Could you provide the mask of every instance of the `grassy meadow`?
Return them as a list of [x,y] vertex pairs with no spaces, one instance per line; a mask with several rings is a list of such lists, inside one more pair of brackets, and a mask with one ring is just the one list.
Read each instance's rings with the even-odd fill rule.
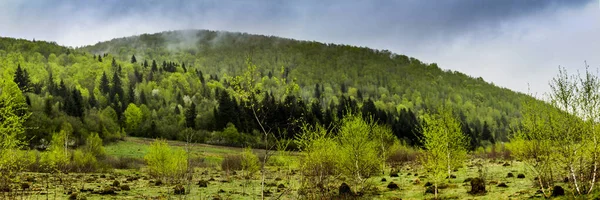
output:
[[[107,157],[114,157],[113,162],[117,169],[106,170],[100,173],[79,173],[57,174],[25,173],[21,175],[21,184],[28,183],[30,187],[13,194],[18,196],[8,196],[5,192],[3,198],[34,199],[261,199],[260,171],[249,178],[242,176],[243,172],[223,171],[220,164],[226,156],[240,154],[243,148],[226,147],[202,144],[188,144],[193,171],[193,178],[176,183],[154,179],[148,173],[142,157],[148,152],[151,139],[128,137],[125,140],[105,146]],[[517,199],[542,198],[534,184],[534,177],[523,163],[512,160],[505,160],[498,156],[491,156],[489,154],[471,155],[469,161],[461,168],[451,173],[457,177],[452,177],[440,186],[439,194],[441,199]],[[405,164],[395,170],[398,176],[393,175],[392,169],[386,168],[385,174],[369,178],[364,184],[370,186],[372,192],[363,195],[358,199],[434,199],[434,194],[426,193],[428,181],[427,173],[414,161]],[[302,199],[301,193],[302,177],[298,169],[300,159],[296,151],[280,158],[277,153],[271,158],[267,168],[265,196],[269,199]],[[485,178],[487,194],[483,195],[472,195],[468,193],[471,187],[468,178],[479,177],[481,172]],[[340,184],[346,180],[341,177],[323,188],[336,194]],[[173,190],[177,184],[185,188],[186,194],[177,196]],[[168,141],[169,145],[186,149],[186,142]],[[388,189],[391,183],[397,184],[398,189]],[[264,150],[253,150],[254,153],[260,156]],[[206,182],[206,187],[200,187],[199,182]],[[518,178],[518,174],[523,174],[526,178]],[[563,199],[571,199],[568,193]],[[509,177],[509,172],[515,176]],[[498,157],[494,159],[486,157]],[[24,187],[17,185],[13,187]]]

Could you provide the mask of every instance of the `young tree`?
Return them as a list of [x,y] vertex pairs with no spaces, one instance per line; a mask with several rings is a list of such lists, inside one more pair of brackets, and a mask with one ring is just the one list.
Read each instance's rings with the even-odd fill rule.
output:
[[587,179],[589,187],[588,191],[580,191],[583,193],[591,194],[594,190],[595,183],[597,182],[598,168],[598,161],[600,154],[600,129],[597,128],[597,124],[600,118],[600,79],[598,74],[593,74],[589,71],[589,67],[586,62],[586,70],[583,76],[579,75],[578,83],[579,83],[577,99],[577,104],[580,108],[579,115],[583,120],[583,141],[587,141],[587,147],[585,148],[588,162],[592,166],[589,172],[590,176],[583,175],[583,177]]
[[460,122],[454,117],[452,110],[448,107],[444,106],[439,108],[437,113],[431,114],[425,116],[426,124],[423,128],[423,142],[425,151],[421,159],[421,161],[425,169],[431,173],[431,178],[434,183],[435,192],[434,193],[436,199],[437,197],[439,183],[446,177],[451,175],[452,169],[462,166],[466,158],[467,153],[466,149],[468,145],[466,136],[462,134]]
[[379,158],[378,160],[381,162],[381,167],[382,173],[383,175],[386,168],[386,161],[390,154],[390,148],[395,144],[399,142],[397,138],[393,134],[391,127],[384,125],[379,125],[371,122],[371,133],[373,138],[378,144],[378,151],[377,151]]
[[385,158],[381,159],[379,150],[380,146],[379,142],[385,138],[383,129],[373,133],[373,127],[377,127],[375,124],[370,124],[362,119],[362,117],[358,115],[348,114],[342,119],[342,123],[337,137],[340,157],[339,158],[338,165],[343,175],[353,180],[356,190],[368,178],[375,174],[379,171],[381,166],[380,163],[385,162]]
[[511,151],[511,155],[517,159],[521,160],[527,165],[528,165],[538,178],[538,182],[543,193],[547,196],[546,190],[552,183],[553,171],[556,161],[553,149],[554,144],[548,135],[550,129],[547,125],[548,115],[546,110],[551,109],[546,105],[539,104],[535,98],[528,98],[522,102],[522,108],[521,112],[523,116],[520,128],[517,128],[510,139],[510,145],[508,146]]
[[[338,144],[333,134],[328,131],[325,127],[318,125],[316,127],[312,127],[305,124],[302,129],[304,129],[294,140],[297,145],[301,155],[301,163],[300,167],[302,175],[302,184],[307,185],[311,188],[315,188],[321,185],[326,185],[335,178],[332,177],[339,175],[339,171],[336,166],[337,161],[339,157]],[[317,194],[321,191],[314,191],[313,193]]]
[[101,157],[105,155],[105,151],[104,149],[102,140],[96,132],[92,133],[87,137],[85,146],[84,147],[84,151],[89,153],[96,157]]
[[[26,107],[23,96],[16,83],[11,80],[0,80],[0,179],[3,181],[10,180],[10,177],[22,171],[23,167],[23,158],[19,156],[19,148],[25,144],[22,139],[25,132],[25,128],[24,124],[30,115],[26,111]],[[4,182],[0,182],[0,185],[5,185],[10,183]]]
[[156,140],[150,144],[149,151],[144,157],[148,165],[148,169],[151,175],[160,178],[166,178],[172,181],[184,177],[188,169],[188,163],[187,156],[186,152],[182,149],[175,149],[171,148],[165,140]]
[[130,103],[124,113],[125,119],[126,128],[128,133],[133,133],[138,130],[138,128],[142,121],[142,117],[143,117],[141,109],[134,104]]

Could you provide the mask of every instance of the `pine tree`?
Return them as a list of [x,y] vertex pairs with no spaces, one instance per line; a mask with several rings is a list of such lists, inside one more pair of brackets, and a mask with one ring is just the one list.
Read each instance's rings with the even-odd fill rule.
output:
[[29,76],[26,70],[22,69],[20,65],[21,64],[19,64],[16,70],[14,78],[14,82],[17,83],[17,84],[19,88],[22,92],[28,92],[30,83]]
[[101,62],[103,62],[102,57],[102,55],[99,55],[98,57],[98,61]]
[[134,103],[135,105],[135,94],[134,87],[135,86],[131,85],[129,87],[128,95],[128,99],[129,103]]
[[486,140],[492,143],[495,143],[495,141],[491,132],[489,129],[489,126],[487,121],[484,121],[484,123],[481,134],[482,140]]
[[315,98],[320,99],[321,99],[322,94],[321,93],[319,84],[318,82],[315,86],[314,95]]
[[144,60],[143,65],[144,68],[147,68],[148,67],[148,63],[147,60]]
[[196,106],[196,104],[192,102],[190,106],[186,111],[185,113],[186,127],[194,129],[196,128],[195,124],[195,120],[197,115]]
[[202,71],[198,70],[197,69],[197,74],[202,84],[205,85],[205,81]]
[[104,94],[108,94],[110,91],[109,81],[105,72],[103,72],[103,74],[101,78],[100,87],[100,91]]
[[155,138],[159,137],[159,135],[156,123],[154,120],[151,123],[150,129],[149,131],[149,135],[151,138]]
[[44,113],[49,116],[52,117],[53,115],[52,102],[50,98],[45,98],[44,107]]
[[58,91],[58,95],[64,98],[66,98],[68,94],[68,92],[65,84],[63,80],[61,80],[59,86]]
[[147,104],[147,99],[144,91],[142,91],[144,90],[140,91],[140,104]]
[[131,63],[136,63],[137,61],[135,55],[132,55],[131,59]]
[[57,87],[55,83],[54,84],[53,74],[50,70],[49,74],[48,81],[47,85],[48,83],[48,89],[47,89],[50,94],[55,95],[57,94]]
[[155,60],[152,61],[151,70],[153,72],[158,71],[158,68]]
[[[120,78],[117,72],[116,71],[113,75],[112,86],[109,96],[111,100],[118,100],[118,102],[123,102],[124,94],[123,88],[122,87],[122,83]],[[116,97],[118,94],[118,98],[115,99],[115,95]],[[112,103],[117,103],[115,102],[114,102]]]
[[94,108],[97,107],[97,101],[93,92],[91,92],[90,95],[88,102],[88,104],[90,108]]
[[115,70],[117,68],[117,64],[115,59],[113,56],[111,64],[113,70]]

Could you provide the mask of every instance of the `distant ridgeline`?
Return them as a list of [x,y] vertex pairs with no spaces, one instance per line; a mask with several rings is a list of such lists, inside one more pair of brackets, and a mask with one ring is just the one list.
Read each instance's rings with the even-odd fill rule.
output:
[[[31,116],[28,121],[26,134],[32,146],[48,140],[51,132],[59,131],[62,125],[68,121],[73,127],[77,145],[89,134],[96,131],[106,142],[128,135],[147,137],[158,137],[183,140],[186,133],[195,132],[195,141],[241,146],[260,146],[259,128],[249,104],[253,104],[259,109],[257,114],[268,130],[283,138],[293,139],[304,124],[320,124],[335,130],[337,121],[350,112],[359,113],[380,123],[391,126],[395,135],[410,144],[418,145],[422,122],[420,116],[442,104],[451,106],[462,123],[462,131],[469,136],[473,147],[489,142],[506,141],[512,129],[518,126],[520,101],[529,96],[490,84],[479,78],[474,78],[458,72],[441,70],[436,64],[426,64],[416,59],[387,51],[344,45],[328,44],[249,34],[199,30],[186,30],[136,36],[116,39],[76,49],[61,47],[54,43],[6,38],[0,38],[0,77],[6,82],[14,81],[23,93]],[[261,91],[251,102],[241,102],[231,91],[230,82],[234,76],[241,75],[247,68],[247,60],[256,65],[261,77],[255,78]],[[294,90],[283,86],[283,81],[298,84]]]

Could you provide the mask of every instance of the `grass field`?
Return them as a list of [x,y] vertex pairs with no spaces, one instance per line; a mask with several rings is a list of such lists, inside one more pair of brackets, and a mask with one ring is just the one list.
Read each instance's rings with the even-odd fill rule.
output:
[[[26,192],[25,199],[68,199],[71,192],[77,193],[78,199],[146,199],[260,199],[260,173],[255,174],[252,180],[246,180],[238,173],[226,173],[220,169],[220,161],[227,155],[237,154],[244,149],[239,148],[225,147],[202,144],[194,144],[189,147],[192,157],[204,158],[202,167],[195,168],[192,180],[183,183],[189,193],[185,195],[173,195],[174,184],[165,183],[157,185],[156,180],[147,175],[145,168],[135,169],[111,170],[104,173],[79,174],[75,173],[46,176],[38,173],[26,173],[22,179],[30,182],[31,186]],[[542,198],[533,184],[533,176],[528,171],[523,163],[512,161],[471,159],[464,167],[452,173],[457,177],[449,180],[445,188],[440,190],[440,198],[445,199],[517,199]],[[424,185],[429,181],[426,174],[417,164],[409,164],[401,168],[398,177],[390,177],[388,174],[370,178],[367,184],[371,184],[377,188],[375,194],[362,196],[362,199],[432,199],[434,194],[426,194]],[[269,166],[266,181],[270,199],[297,199],[301,198],[298,193],[301,177],[295,170],[298,165],[294,164],[291,168],[273,166]],[[147,151],[151,139],[134,138],[130,137],[125,140],[105,147],[106,153],[110,156],[125,158],[142,159]],[[476,196],[468,194],[470,183],[463,181],[468,178],[478,177],[478,167],[474,164],[483,162],[486,174],[487,194]],[[187,143],[170,141],[169,145],[184,148]],[[393,190],[386,188],[391,181],[397,184],[400,189]],[[115,194],[98,194],[106,188],[113,188]],[[200,187],[196,184],[201,180],[208,180],[208,187]],[[336,191],[342,180],[340,180],[328,187]],[[298,163],[297,153],[292,155],[293,163]],[[517,178],[517,174],[524,174],[526,178]],[[515,177],[507,177],[507,173],[513,173]],[[567,196],[562,199],[570,199],[574,197]],[[507,187],[497,187],[503,183]],[[256,154],[263,151],[255,150]],[[130,190],[126,188],[122,185],[127,185]],[[115,181],[120,183],[116,186]]]

